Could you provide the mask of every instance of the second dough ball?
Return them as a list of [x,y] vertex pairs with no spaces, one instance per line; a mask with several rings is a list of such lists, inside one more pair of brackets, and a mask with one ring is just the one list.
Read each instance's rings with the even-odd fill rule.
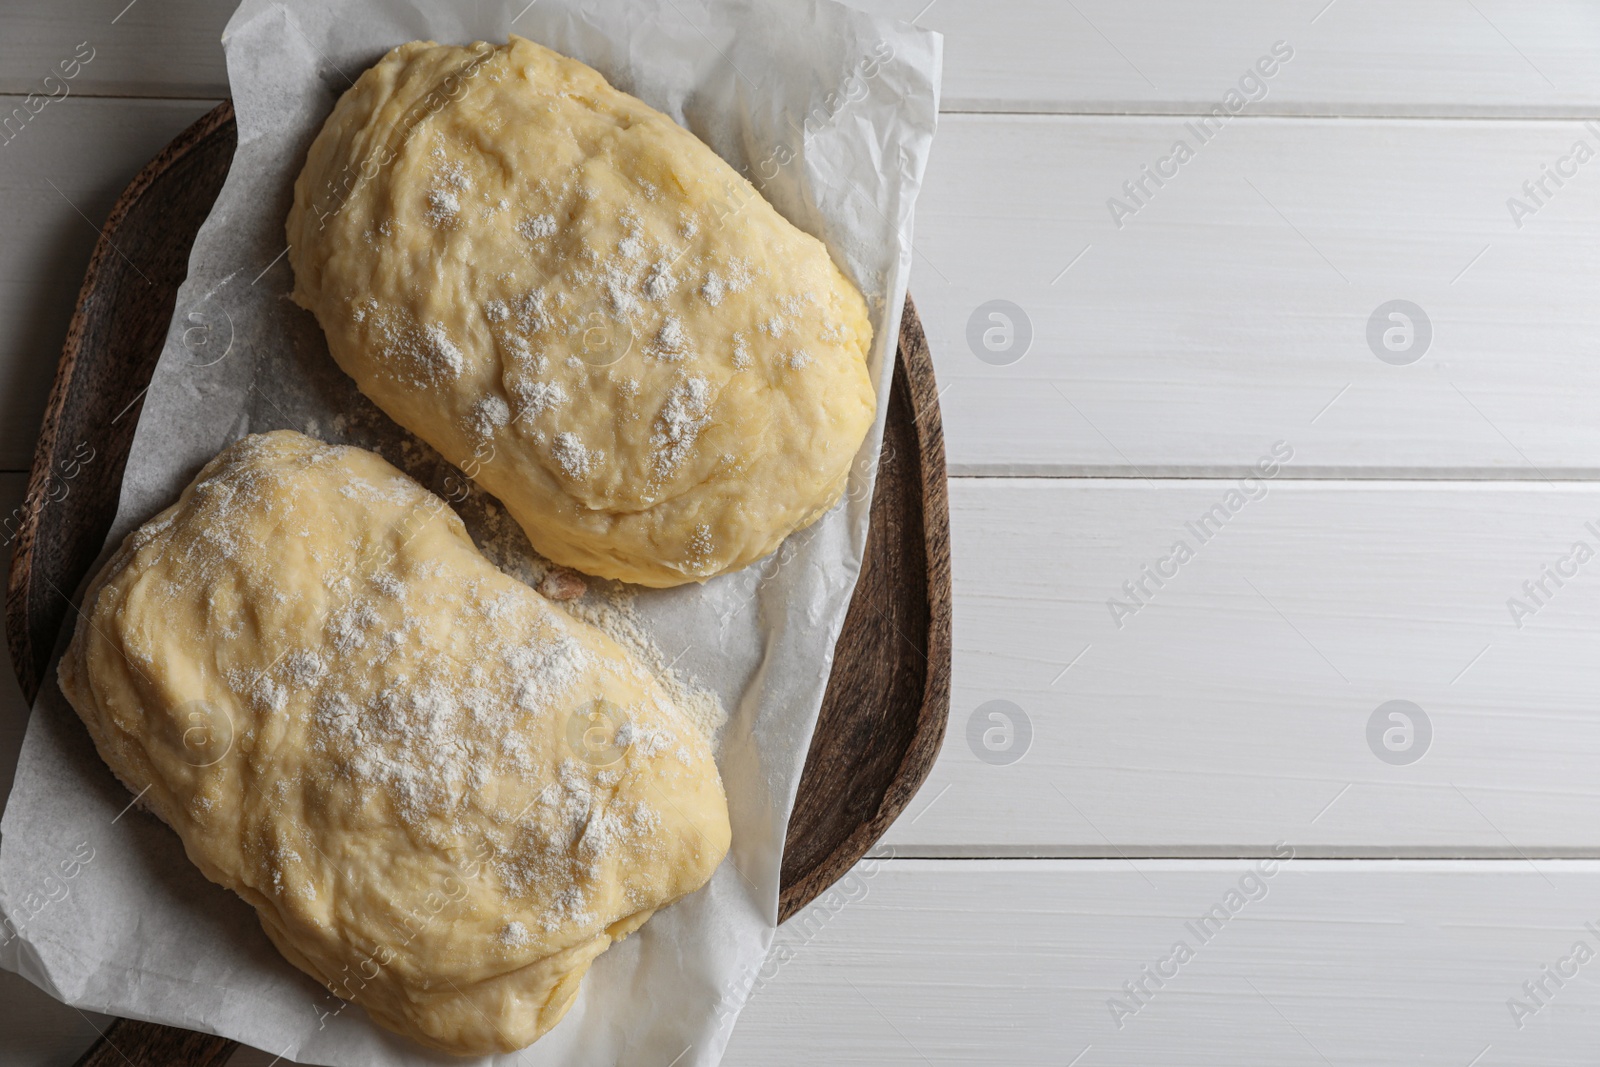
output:
[[818,241],[787,222],[749,184],[693,135],[577,62],[516,36],[506,46],[453,47],[415,41],[391,51],[342,97],[308,154],[287,227],[297,302],[317,315],[335,360],[379,406],[499,496],[539,551],[558,563],[601,576],[660,588],[708,578],[756,561],[837,502],[876,408],[865,359],[872,339],[865,302]]

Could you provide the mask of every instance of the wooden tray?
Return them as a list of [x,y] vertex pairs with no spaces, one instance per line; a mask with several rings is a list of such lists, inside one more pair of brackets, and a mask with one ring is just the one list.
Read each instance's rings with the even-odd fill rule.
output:
[[[942,432],[931,360],[915,307],[906,299],[864,564],[842,633],[787,834],[781,872],[780,919],[785,921],[845,874],[905,808],[931,769],[944,733],[948,709],[951,624],[948,517]],[[237,139],[232,104],[224,102],[185,131],[144,168],[117,201],[91,259],[51,393],[29,483],[8,586],[7,635],[18,679],[30,703],[39,687],[74,592],[98,554],[115,514],[122,475],[142,399],[165,339],[193,242],[225,180]],[[222,1063],[234,1048],[233,1041],[122,1019],[80,1063],[124,1066]]]

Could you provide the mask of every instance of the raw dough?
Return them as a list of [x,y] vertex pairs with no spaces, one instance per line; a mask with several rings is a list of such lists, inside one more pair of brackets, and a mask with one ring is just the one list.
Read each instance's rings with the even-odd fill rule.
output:
[[392,51],[343,95],[308,154],[287,226],[297,303],[317,314],[335,360],[378,405],[501,498],[541,554],[583,572],[658,587],[705,579],[757,560],[836,503],[876,409],[865,360],[872,338],[864,301],[817,240],[794,227],[703,143],[664,115],[608,85],[596,70],[514,36],[506,46],[453,47],[413,41]]
[[563,1017],[591,961],[655,912],[705,884],[730,844],[726,803],[709,744],[663,696],[647,672],[611,640],[488,564],[449,507],[373,454],[282,431],[245,438],[212,460],[177,503],[132,534],[96,580],[60,672],[61,685],[117,777],[176,832],[202,873],[255,906],[265,931],[285,956],[329,989],[322,1011],[358,1002],[381,1024],[441,1050],[462,1054],[512,1050],[529,1044]]

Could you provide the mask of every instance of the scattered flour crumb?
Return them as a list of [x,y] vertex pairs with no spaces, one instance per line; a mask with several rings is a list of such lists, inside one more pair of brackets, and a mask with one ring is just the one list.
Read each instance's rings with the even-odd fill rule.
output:
[[510,422],[511,414],[509,406],[504,399],[496,395],[487,395],[474,406],[472,413],[472,428],[481,437],[489,437],[498,429],[505,426]]
[[458,376],[464,368],[465,362],[463,351],[451,340],[441,323],[434,323],[425,326],[424,333],[428,356],[448,370],[452,376]]
[[450,189],[436,188],[428,193],[429,208],[427,218],[436,225],[446,225],[455,223],[461,207],[458,196]]
[[565,404],[569,398],[560,383],[532,380],[519,383],[516,387],[516,397],[519,407],[519,419],[534,417]]
[[706,279],[699,292],[705,300],[714,307],[719,306],[728,292],[727,283],[719,273],[713,270],[708,272]]
[[304,688],[315,684],[326,673],[327,668],[322,659],[314,653],[301,648],[290,654],[284,661],[285,674],[294,685]]
[[556,435],[551,451],[553,457],[562,469],[569,477],[578,478],[587,476],[603,456],[602,452],[589,450],[573,432],[563,432]]
[[651,346],[651,353],[657,357],[670,362],[679,362],[689,353],[689,342],[681,320],[678,316],[670,314],[664,317],[662,324]]
[[556,220],[552,215],[546,214],[526,218],[518,224],[518,231],[525,238],[531,241],[550,237],[556,234],[558,227]]
[[646,298],[652,301],[659,301],[669,294],[676,286],[677,280],[670,270],[670,262],[660,259],[651,269],[644,282],[644,291]]
[[674,472],[688,456],[700,432],[709,423],[708,410],[711,399],[711,388],[708,379],[694,375],[680,382],[669,392],[658,417],[651,440],[656,475],[664,477]]
[[513,921],[506,924],[497,935],[498,943],[511,947],[519,947],[530,943],[533,938],[525,925],[518,921]]

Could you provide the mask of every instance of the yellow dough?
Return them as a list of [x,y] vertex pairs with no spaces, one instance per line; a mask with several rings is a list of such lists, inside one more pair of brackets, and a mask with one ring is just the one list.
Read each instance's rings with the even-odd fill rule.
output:
[[282,431],[245,438],[215,458],[172,506],[131,535],[95,581],[59,673],[62,687],[117,777],[177,833],[200,871],[250,902],[279,951],[330,990],[322,1011],[354,1000],[383,1025],[447,1053],[478,1054],[524,1047],[560,1021],[593,959],[660,909],[704,885],[730,845],[727,806],[708,741],[620,646],[496,569],[476,551],[454,511],[375,455]]
[[610,86],[594,69],[514,36],[506,46],[454,47],[416,41],[393,50],[344,93],[307,155],[287,225],[295,301],[316,314],[335,360],[381,408],[498,496],[544,556],[591,574],[659,587],[704,580],[760,559],[836,503],[876,408],[865,360],[872,336],[865,303],[819,241],[795,228],[708,147],[664,115]]

